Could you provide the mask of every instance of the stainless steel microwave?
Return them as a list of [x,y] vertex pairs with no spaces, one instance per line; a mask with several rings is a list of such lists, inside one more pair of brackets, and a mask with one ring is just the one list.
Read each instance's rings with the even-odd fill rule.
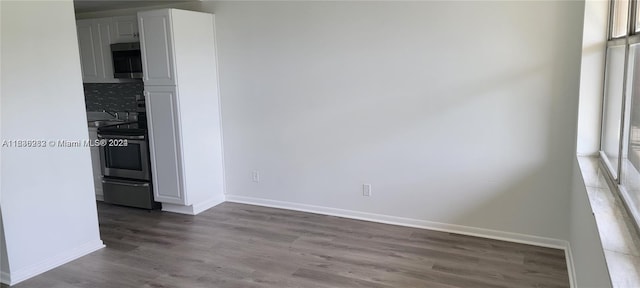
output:
[[140,46],[140,42],[132,42],[130,43],[121,43],[111,44],[111,49],[113,65],[114,78],[126,78],[130,79],[135,78],[143,78],[142,67],[142,63]]

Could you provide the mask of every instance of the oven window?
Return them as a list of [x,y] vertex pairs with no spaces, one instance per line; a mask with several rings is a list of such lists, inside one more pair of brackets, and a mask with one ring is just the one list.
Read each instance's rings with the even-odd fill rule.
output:
[[142,163],[141,150],[140,144],[133,143],[129,142],[127,146],[105,146],[105,153],[106,167],[114,169],[130,170],[143,171]]

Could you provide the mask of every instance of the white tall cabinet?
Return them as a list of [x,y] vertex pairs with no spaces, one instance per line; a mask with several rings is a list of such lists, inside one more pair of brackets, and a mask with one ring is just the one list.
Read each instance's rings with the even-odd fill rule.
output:
[[151,160],[154,195],[155,200],[163,203],[163,210],[194,215],[224,201],[222,149],[216,56],[214,36],[214,19],[212,14],[174,9],[162,9],[137,13],[143,62],[143,75],[149,131]]

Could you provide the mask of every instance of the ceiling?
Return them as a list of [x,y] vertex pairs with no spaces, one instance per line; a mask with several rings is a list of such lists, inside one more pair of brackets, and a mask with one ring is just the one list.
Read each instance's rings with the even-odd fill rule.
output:
[[74,0],[75,12],[80,13],[100,11],[109,10],[131,8],[151,6],[155,6],[159,5],[168,4],[180,2],[189,2],[200,1],[198,0],[131,0],[111,0],[113,1],[105,0]]

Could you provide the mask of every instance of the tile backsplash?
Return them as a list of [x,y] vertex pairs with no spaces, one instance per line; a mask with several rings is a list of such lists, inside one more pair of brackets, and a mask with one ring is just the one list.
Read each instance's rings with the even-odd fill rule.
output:
[[136,95],[143,95],[144,86],[142,81],[136,81],[138,82],[122,83],[84,83],[84,89],[86,108],[87,111],[136,111]]

